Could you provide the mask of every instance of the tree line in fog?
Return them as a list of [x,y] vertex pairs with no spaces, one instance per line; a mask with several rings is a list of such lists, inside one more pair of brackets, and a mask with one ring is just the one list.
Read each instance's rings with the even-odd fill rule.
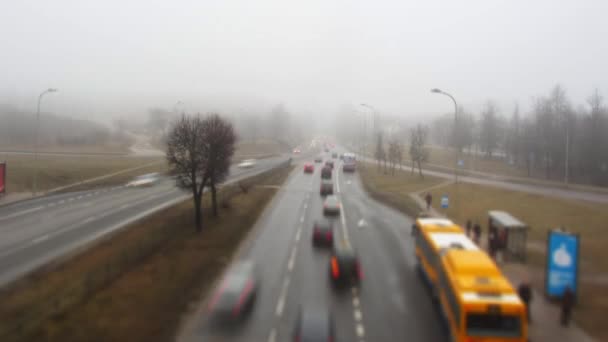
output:
[[479,153],[488,158],[500,158],[514,167],[525,170],[528,176],[535,176],[555,180],[604,185],[608,185],[608,111],[604,103],[601,93],[597,90],[590,94],[585,104],[574,107],[563,87],[556,85],[548,94],[535,98],[530,112],[522,113],[517,104],[511,113],[502,112],[494,102],[488,101],[477,115],[459,106],[456,127],[454,123],[454,113],[447,114],[433,121],[429,127],[431,138],[435,144],[459,149],[464,152]]

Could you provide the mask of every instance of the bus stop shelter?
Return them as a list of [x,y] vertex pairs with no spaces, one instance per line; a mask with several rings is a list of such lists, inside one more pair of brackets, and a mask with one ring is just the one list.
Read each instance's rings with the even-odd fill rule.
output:
[[501,251],[505,262],[526,262],[526,246],[528,226],[507,212],[496,210],[488,211],[489,220],[488,225],[489,231],[494,233],[498,240],[497,247],[498,251]]

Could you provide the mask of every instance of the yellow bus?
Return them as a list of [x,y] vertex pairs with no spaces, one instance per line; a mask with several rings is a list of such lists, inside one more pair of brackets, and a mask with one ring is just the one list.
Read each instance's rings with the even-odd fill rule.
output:
[[485,252],[478,250],[470,250],[448,249],[441,252],[441,266],[438,270],[438,293],[439,305],[453,342],[522,342],[527,341],[527,320],[525,306],[510,283],[502,274],[496,265]]
[[424,279],[429,285],[434,292],[437,278],[437,274],[436,270],[440,262],[439,252],[443,249],[448,248],[473,249],[477,249],[477,246],[469,239],[465,235],[462,228],[454,223],[450,220],[442,218],[418,218],[412,229],[415,236],[415,250],[417,262],[417,266]]

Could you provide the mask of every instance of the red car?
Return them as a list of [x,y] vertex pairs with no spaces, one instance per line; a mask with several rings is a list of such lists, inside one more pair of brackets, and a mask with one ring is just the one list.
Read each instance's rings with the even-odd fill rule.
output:
[[304,172],[307,173],[313,173],[314,171],[314,164],[310,163],[306,163],[304,166]]
[[315,247],[320,246],[327,246],[331,247],[333,242],[333,230],[332,223],[327,220],[318,220],[320,221],[315,221],[313,227],[313,231],[312,242]]

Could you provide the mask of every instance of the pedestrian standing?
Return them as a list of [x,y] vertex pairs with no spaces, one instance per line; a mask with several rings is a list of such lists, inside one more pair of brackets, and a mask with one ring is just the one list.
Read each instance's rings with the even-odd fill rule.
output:
[[574,306],[574,294],[570,286],[566,286],[562,297],[561,310],[561,326],[568,326],[570,320],[573,304]]
[[480,242],[481,232],[481,225],[480,227],[479,223],[475,223],[474,227],[473,228],[474,237],[474,241],[478,246]]
[[430,192],[427,192],[426,197],[425,195],[425,199],[427,206],[427,210],[430,210],[432,202],[432,196]]
[[497,239],[496,235],[493,231],[490,231],[488,239],[488,252],[490,256],[493,260],[496,260]]
[[532,299],[532,290],[528,281],[526,280],[525,280],[519,285],[518,290],[518,294],[524,304],[525,304],[527,317],[529,323],[533,322],[532,321],[531,312],[530,307]]
[[467,237],[470,237],[471,235],[472,228],[472,224],[471,220],[467,220],[466,225],[466,233]]

